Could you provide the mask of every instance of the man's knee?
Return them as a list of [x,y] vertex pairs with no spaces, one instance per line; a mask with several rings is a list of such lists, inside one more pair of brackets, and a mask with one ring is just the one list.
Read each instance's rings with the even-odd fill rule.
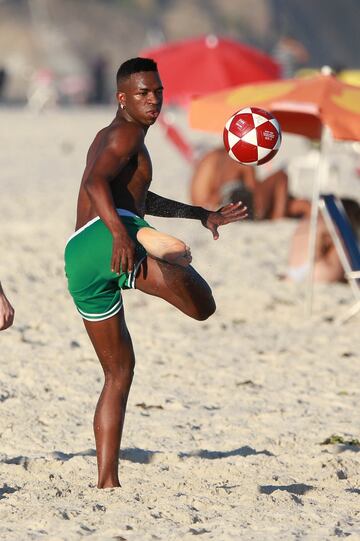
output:
[[130,355],[128,359],[119,359],[118,363],[110,368],[104,369],[105,378],[108,383],[122,388],[125,382],[126,385],[131,384],[134,376],[135,360],[134,356]]

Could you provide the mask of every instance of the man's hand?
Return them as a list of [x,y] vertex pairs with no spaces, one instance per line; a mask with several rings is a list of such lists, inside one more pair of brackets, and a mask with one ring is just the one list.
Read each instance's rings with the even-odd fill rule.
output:
[[227,204],[216,211],[209,211],[207,215],[201,220],[203,226],[210,230],[212,232],[214,240],[216,240],[219,238],[218,229],[219,226],[238,221],[245,219],[248,215],[247,210],[247,206],[246,208],[240,200],[239,202]]
[[129,236],[124,230],[113,235],[113,244],[111,264],[111,271],[119,274],[122,272],[132,272],[134,267],[135,251],[135,244]]
[[7,298],[1,289],[1,284],[0,286],[0,330],[4,330],[11,326],[13,322],[14,318],[14,310]]

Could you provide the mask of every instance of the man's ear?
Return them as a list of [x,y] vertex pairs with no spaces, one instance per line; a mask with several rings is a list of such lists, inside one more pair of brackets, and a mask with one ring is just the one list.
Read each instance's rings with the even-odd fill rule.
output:
[[126,102],[125,93],[123,92],[118,91],[116,94],[117,101],[122,109],[126,108],[125,107]]

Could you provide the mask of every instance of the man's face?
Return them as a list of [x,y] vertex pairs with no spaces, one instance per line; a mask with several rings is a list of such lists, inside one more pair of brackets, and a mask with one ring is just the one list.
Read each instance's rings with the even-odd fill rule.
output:
[[141,72],[133,74],[124,83],[121,90],[117,94],[119,103],[125,106],[124,111],[130,118],[146,126],[153,125],[159,115],[162,106],[163,96],[163,87],[158,72],[152,71],[150,72]]

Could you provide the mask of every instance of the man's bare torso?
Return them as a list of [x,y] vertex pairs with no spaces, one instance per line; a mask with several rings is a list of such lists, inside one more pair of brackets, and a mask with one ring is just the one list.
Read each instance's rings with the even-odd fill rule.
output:
[[[121,167],[119,172],[109,183],[110,188],[115,207],[129,210],[140,216],[145,215],[145,205],[147,193],[152,177],[152,166],[150,157],[147,149],[143,141],[131,155],[127,157],[126,161]],[[110,144],[119,136],[123,137],[128,127],[126,122],[120,122],[116,118],[111,124],[100,131],[96,136],[89,149],[87,156],[86,165],[80,187],[77,208],[77,213],[76,230],[98,215],[85,188],[85,184],[87,180],[93,173],[93,167],[97,160],[103,159]]]

